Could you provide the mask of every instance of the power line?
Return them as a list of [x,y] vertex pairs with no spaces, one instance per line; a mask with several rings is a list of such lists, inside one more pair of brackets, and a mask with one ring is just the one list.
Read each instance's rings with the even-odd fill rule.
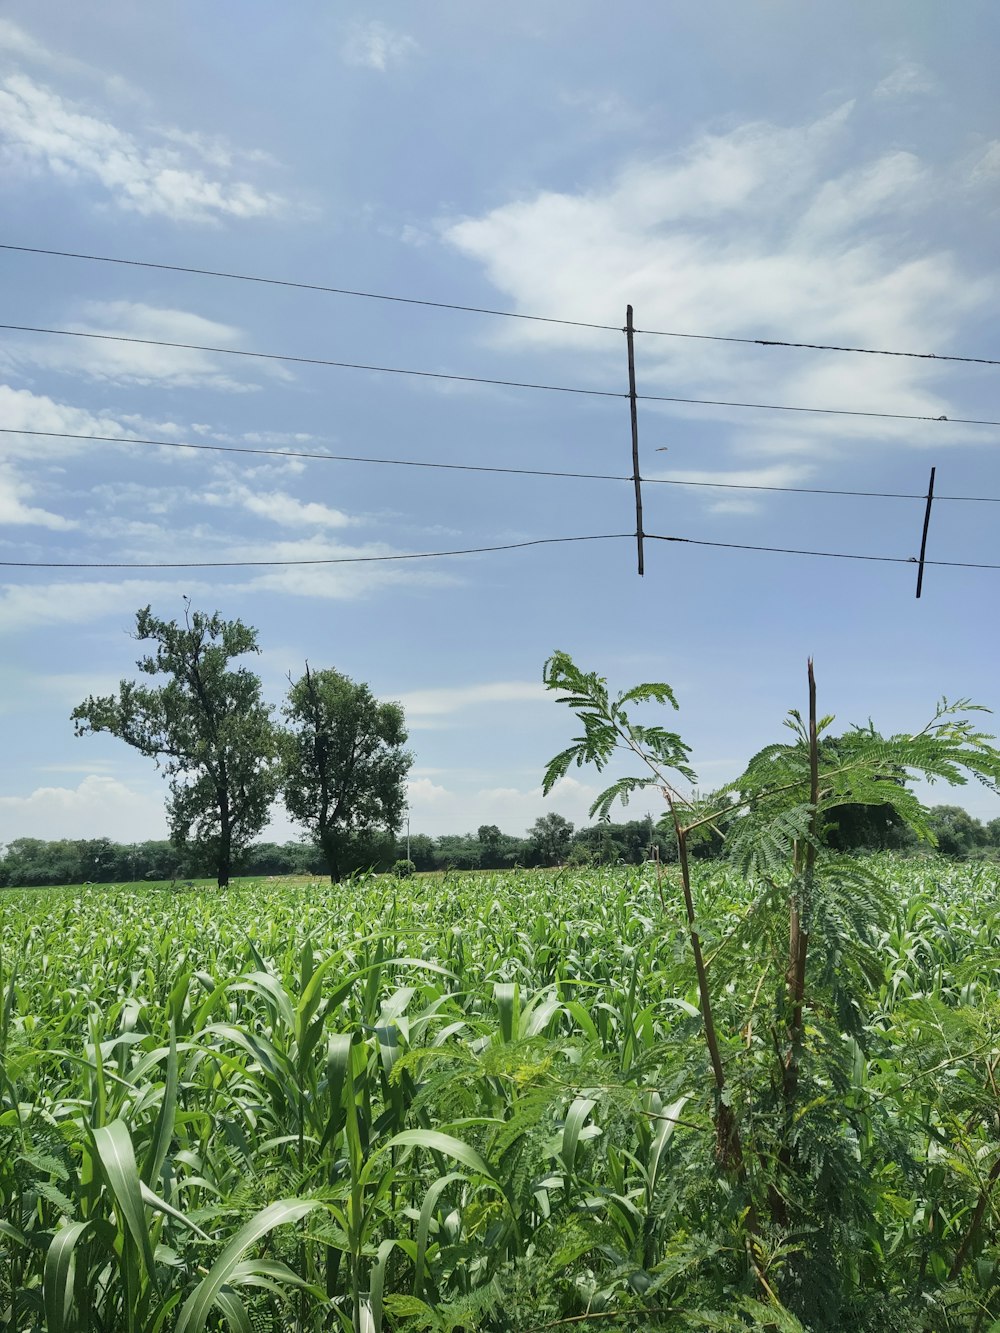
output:
[[[916,557],[895,557],[853,553],[821,551],[808,549],[778,547],[716,541],[673,536],[661,536],[645,533],[646,537],[653,540],[727,549],[809,556],[835,559],[856,560],[872,562],[918,564]],[[924,564],[929,565],[976,569],[1000,569],[1000,564],[936,560],[925,560]]]
[[[633,483],[633,476],[547,469],[535,469],[452,463],[434,461],[333,454],[300,450],[268,449],[244,446],[172,441],[154,438],[75,433],[0,426],[0,433],[38,437],[103,442],[127,445],[145,445],[165,448],[329,462],[344,462],[429,469],[458,470],[479,473],[596,480]],[[785,486],[749,483],[704,481],[665,477],[639,477],[642,484],[783,493],[914,500],[926,500],[926,494],[830,488]],[[937,501],[1000,503],[1000,497],[960,495],[934,495]]]
[[949,354],[929,353],[799,341],[705,334],[662,330],[636,329],[635,333],[653,336],[758,346],[849,353],[995,366],[1000,365],[1000,359]]
[[167,569],[317,566],[384,562],[438,558],[504,551],[544,545],[611,540],[635,536],[631,533],[543,538],[488,546],[438,551],[381,555],[296,559],[169,562],[64,562],[0,561],[0,567],[88,569]]
[[[634,532],[533,539],[527,541],[453,550],[385,555],[297,559],[172,562],[70,562],[0,561],[0,567],[87,569],[167,569],[320,566],[440,558],[512,550],[545,545],[611,540],[634,539]],[[726,549],[884,563],[917,564],[916,557],[898,557],[757,545],[644,533],[649,540]],[[1000,569],[1000,564],[929,559],[925,564],[940,567],[975,569]]]
[[422,378],[471,383],[613,398],[627,398],[627,393],[578,387],[544,384],[385,366],[287,354],[278,354],[234,348],[203,345],[77,330],[0,324],[0,330],[4,330],[72,337],[183,350],[188,350],[292,363],[324,366]]
[[255,283],[256,284],[303,290],[476,314],[607,331],[620,332],[620,327],[615,325],[521,313],[491,308],[338,287],[322,284],[156,262],[0,243],[0,250],[4,250],[84,260],[95,262]]
[[[36,247],[0,243],[1,250],[75,259],[92,262],[218,278],[388,302],[604,331],[622,332],[617,325],[532,314],[339,287],[322,284],[188,266]],[[635,329],[634,333],[653,336],[724,343],[897,357],[972,364],[1000,365],[1000,360],[991,358],[862,347],[857,346],[652,329]]]
[[21,430],[11,427],[0,427],[0,433],[78,440],[90,440],[120,444],[141,444],[169,448],[226,453],[247,454],[266,457],[301,459],[330,462],[346,462],[517,475],[632,482],[633,477],[614,474],[599,474],[569,471],[533,469],[398,459],[334,454],[296,450],[254,448],[247,446],[219,445],[134,437],[126,437],[33,430]]
[[[274,361],[323,366],[440,380],[622,399],[630,397],[626,393],[573,386],[546,384],[385,366],[287,354],[282,354],[86,331],[0,323],[0,330],[15,331],[211,353]],[[1000,427],[1000,420],[962,418],[839,408],[828,408],[729,400],[715,400],[667,395],[637,394],[638,400],[705,406],[714,406],[821,415],[959,424]]]
[[935,417],[927,415],[895,413],[879,411],[836,408],[821,408],[793,405],[727,400],[712,400],[666,395],[639,394],[639,399],[650,401],[707,406],[716,406],[786,412],[896,420],[919,421],[990,426],[1000,426],[1000,420],[969,419],[950,417],[946,415]]

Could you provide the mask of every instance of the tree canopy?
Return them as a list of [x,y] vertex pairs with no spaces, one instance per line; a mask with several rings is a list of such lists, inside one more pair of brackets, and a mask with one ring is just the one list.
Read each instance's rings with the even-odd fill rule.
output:
[[282,792],[288,814],[314,836],[324,850],[332,880],[340,876],[352,840],[382,830],[392,835],[400,828],[406,804],[405,779],[413,758],[404,748],[407,737],[401,704],[376,700],[368,687],[332,669],[313,672],[307,665],[302,678],[292,683],[282,712],[289,728],[282,736]]
[[122,679],[118,695],[86,698],[72,713],[77,735],[107,731],[156,761],[169,780],[167,816],[172,841],[181,848],[189,843],[214,863],[220,888],[228,884],[234,858],[264,827],[276,788],[276,741],[269,708],[262,700],[260,678],[246,667],[230,668],[232,660],[259,651],[256,631],[240,622],[192,610],[188,603],[182,623],[159,619],[148,606],[137,613],[135,639],[155,645],[152,652],[136,663],[145,676],[168,677],[165,684],[148,686]]

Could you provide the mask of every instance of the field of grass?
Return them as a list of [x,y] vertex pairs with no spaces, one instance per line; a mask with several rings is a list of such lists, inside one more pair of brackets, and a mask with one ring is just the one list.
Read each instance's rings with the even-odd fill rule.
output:
[[883,918],[856,950],[811,979],[798,1118],[783,1125],[773,1033],[787,941],[766,890],[709,865],[696,883],[699,922],[744,1161],[719,1169],[710,1076],[685,925],[669,873],[660,896],[650,870],[448,875],[400,882],[386,876],[338,886],[288,881],[234,884],[229,890],[94,887],[0,892],[0,1328],[195,1333],[203,1329],[483,1330],[576,1329],[1000,1329],[1000,1092],[1000,906],[996,872],[930,860],[877,862]]

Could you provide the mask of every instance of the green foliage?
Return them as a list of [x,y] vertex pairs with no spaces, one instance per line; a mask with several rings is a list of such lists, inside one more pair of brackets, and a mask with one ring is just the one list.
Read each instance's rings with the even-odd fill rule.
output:
[[557,813],[551,812],[538,818],[528,831],[527,841],[530,855],[534,864],[551,866],[560,863],[568,854],[573,833],[573,824]]
[[392,872],[396,877],[401,879],[411,877],[416,871],[416,867],[413,861],[405,858],[396,860],[392,868]]
[[[843,959],[868,918],[870,953],[863,964],[817,961],[807,1005],[797,1110],[788,1129],[773,1036],[783,1005],[774,983],[784,963],[780,895],[716,861],[695,867],[693,890],[710,965],[733,1106],[743,1127],[746,1181],[725,1177],[715,1157],[714,1108],[684,931],[662,915],[653,869],[454,875],[399,884],[374,877],[345,885],[234,885],[224,898],[197,889],[178,897],[141,889],[7,893],[0,930],[0,1307],[9,1326],[109,1333],[182,1327],[327,1328],[512,1333],[586,1315],[618,1329],[918,1330],[961,1333],[1000,1319],[1000,1227],[990,1200],[972,1225],[1000,1152],[994,1057],[1000,1046],[1000,910],[992,868],[876,858],[824,908]],[[774,1221],[769,1190],[781,1187],[789,1220]],[[837,985],[855,1026],[849,1031],[836,1009]],[[679,869],[668,868],[664,891],[677,892]]]
[[307,664],[305,674],[291,685],[283,712],[290,729],[282,736],[282,794],[288,813],[314,836],[324,850],[332,880],[345,870],[349,845],[380,830],[392,834],[400,827],[405,807],[405,779],[413,758],[403,747],[407,738],[401,705],[377,701],[365,684],[357,684],[335,670],[311,671]]
[[650,776],[630,776],[616,780],[593,804],[589,813],[606,816],[616,799],[625,804],[635,791],[667,783],[670,772],[695,783],[695,775],[687,762],[690,750],[677,733],[632,721],[625,705],[653,702],[679,707],[670,687],[663,683],[644,683],[611,698],[604,677],[581,671],[566,652],[557,652],[546,662],[543,677],[546,688],[561,693],[558,701],[570,707],[584,727],[583,734],[548,763],[543,780],[543,791],[547,794],[572,765],[591,763],[601,772],[620,750],[641,758],[650,770]]
[[191,845],[199,856],[209,859],[217,869],[219,885],[227,884],[234,858],[265,825],[275,790],[275,735],[267,707],[261,700],[259,678],[245,667],[229,668],[231,660],[258,651],[256,631],[240,623],[186,608],[183,624],[154,617],[149,606],[136,613],[136,639],[155,644],[153,652],[137,661],[139,670],[149,676],[167,676],[166,684],[151,687],[123,680],[117,695],[87,698],[72,714],[77,735],[107,731],[156,761],[169,779],[168,820],[172,841],[178,849]]
[[[872,998],[882,970],[882,935],[893,910],[892,891],[867,864],[841,855],[831,843],[844,811],[877,809],[895,826],[929,842],[935,838],[930,816],[907,784],[912,777],[961,785],[970,773],[994,791],[1000,774],[1000,753],[967,716],[973,704],[943,700],[928,724],[916,733],[881,736],[870,723],[835,739],[823,739],[834,718],[817,716],[815,679],[809,662],[809,715],[789,712],[790,742],[768,745],[753,757],[741,776],[708,800],[678,790],[677,775],[693,783],[687,747],[676,733],[635,723],[623,705],[651,701],[678,706],[668,685],[643,685],[612,698],[603,678],[580,670],[564,652],[546,663],[545,680],[583,724],[583,735],[551,761],[544,777],[547,789],[575,762],[604,769],[618,752],[629,752],[646,773],[614,781],[593,804],[602,813],[641,787],[656,787],[667,803],[678,844],[681,895],[695,975],[700,1029],[713,1084],[717,1171],[743,1208],[744,1243],[753,1257],[758,1290],[814,1330],[857,1326],[859,1310],[843,1265],[858,1267],[858,1252],[877,1209],[869,1183],[858,1175],[860,1137],[873,1134],[877,1115],[852,1100],[852,1076],[877,1045],[879,1033],[871,1028]],[[695,899],[688,840],[710,829],[751,892],[751,901],[730,928],[714,938]],[[999,1155],[987,1180],[978,1173],[979,1199],[951,1265],[941,1263],[951,1280],[959,1278],[976,1241],[1000,1167]],[[885,1139],[899,1138],[882,1125]]]

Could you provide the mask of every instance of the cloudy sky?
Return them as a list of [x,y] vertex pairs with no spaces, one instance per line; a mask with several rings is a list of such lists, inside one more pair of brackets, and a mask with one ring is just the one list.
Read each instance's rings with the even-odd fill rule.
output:
[[[6,329],[0,337],[0,726],[0,843],[19,836],[161,836],[163,785],[153,766],[108,737],[73,738],[71,707],[131,674],[139,646],[127,636],[139,606],[178,617],[184,598],[258,627],[266,696],[278,704],[288,672],[331,665],[406,705],[413,751],[412,829],[436,834],[496,823],[516,834],[547,808],[584,822],[595,779],[581,771],[544,804],[538,786],[545,761],[571,736],[571,719],[540,688],[542,662],[557,647],[624,687],[645,678],[672,682],[703,787],[721,783],[803,703],[806,657],[815,656],[822,710],[891,731],[921,727],[942,694],[1000,708],[998,570],[930,567],[918,602],[913,566],[648,541],[643,579],[628,537],[415,561],[297,564],[629,532],[635,525],[623,318],[635,307],[635,353],[640,395],[897,414],[867,418],[664,401],[638,404],[646,532],[701,541],[909,558],[919,551],[922,501],[792,493],[749,486],[923,493],[934,465],[939,496],[1000,496],[1000,429],[958,420],[1000,420],[997,366],[756,346],[760,338],[978,357],[1000,356],[995,245],[1000,219],[1000,107],[994,70],[1000,20],[990,0],[803,6],[795,0],[643,4],[623,12],[595,0],[433,4],[173,5],[6,1],[0,20],[0,167],[6,187],[0,242],[510,311],[610,327],[519,320],[214,277],[0,250],[5,324],[194,345],[195,349]],[[1000,564],[996,505],[939,499],[927,549],[931,559]],[[614,480],[509,475],[115,442],[125,440],[610,475]],[[601,391],[579,394],[397,375],[205,350],[218,348]],[[28,568],[10,562],[117,564],[270,560],[226,569]],[[978,787],[956,795],[980,817],[1000,815],[1000,802]]]

